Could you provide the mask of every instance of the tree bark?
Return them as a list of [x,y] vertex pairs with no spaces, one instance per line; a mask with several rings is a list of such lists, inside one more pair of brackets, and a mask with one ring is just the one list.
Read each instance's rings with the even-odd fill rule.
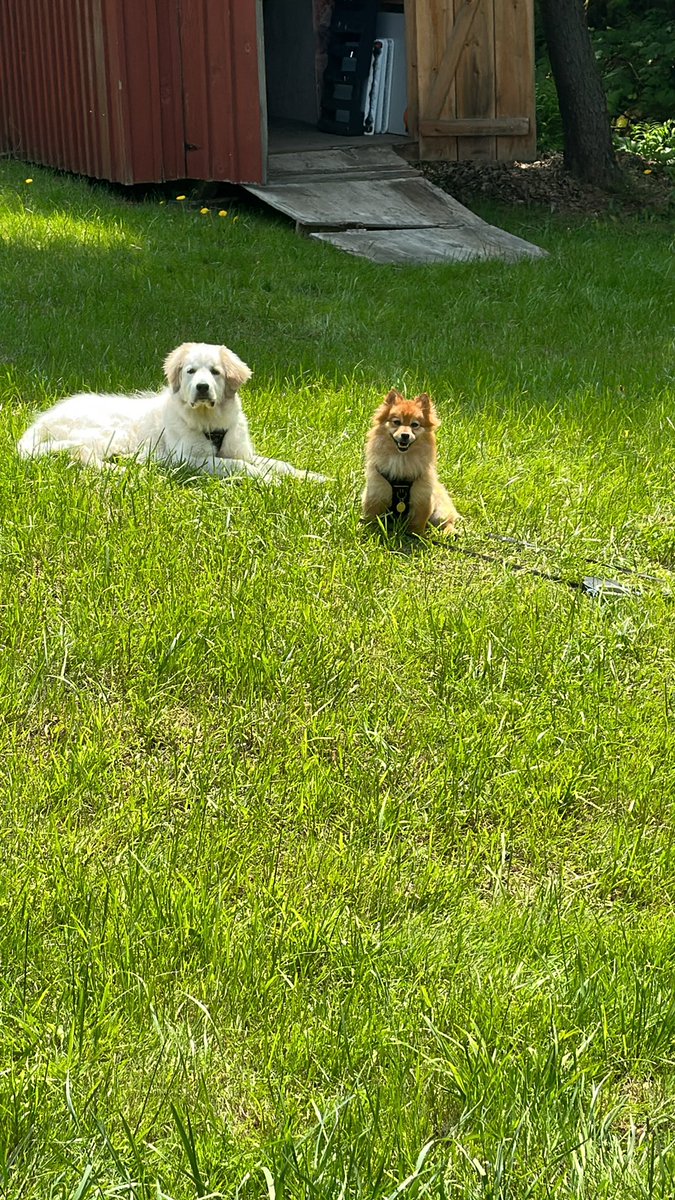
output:
[[611,128],[602,80],[591,42],[582,0],[539,0],[552,73],[557,91],[563,127],[565,167],[580,180],[603,187],[615,186],[620,174],[612,145]]

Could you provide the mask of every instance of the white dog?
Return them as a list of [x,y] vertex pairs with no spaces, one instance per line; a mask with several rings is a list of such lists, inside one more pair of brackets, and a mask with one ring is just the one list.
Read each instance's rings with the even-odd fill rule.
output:
[[325,477],[255,454],[238,390],[253,374],[247,365],[226,347],[199,343],[185,343],[169,354],[163,364],[168,384],[160,393],[139,393],[131,396],[87,393],[69,396],[39,416],[18,442],[18,451],[24,458],[62,451],[87,464],[102,467],[108,459],[119,457],[152,458],[172,465],[185,464],[219,476],[243,474],[265,479],[280,474],[323,481]]

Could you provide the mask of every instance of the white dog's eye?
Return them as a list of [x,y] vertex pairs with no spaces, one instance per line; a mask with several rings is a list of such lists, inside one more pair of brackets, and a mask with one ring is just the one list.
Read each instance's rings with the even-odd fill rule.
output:
[[187,373],[188,375],[192,375],[196,373],[196,368],[194,367],[191,367],[187,368]]
[[215,367],[211,367],[211,372],[213,376],[220,376],[220,371]]

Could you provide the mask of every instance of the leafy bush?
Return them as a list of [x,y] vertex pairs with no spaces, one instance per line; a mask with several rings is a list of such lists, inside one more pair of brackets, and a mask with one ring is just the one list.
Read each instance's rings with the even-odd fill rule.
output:
[[535,84],[537,135],[538,150],[545,152],[557,151],[563,149],[563,130],[556,87],[552,76],[548,59],[544,58],[537,65]]
[[615,127],[615,142],[617,149],[639,155],[666,168],[669,175],[675,182],[675,120],[669,120],[662,123],[646,122],[638,122],[631,124],[625,117],[618,120]]
[[[629,12],[609,14],[607,27],[592,30],[592,38],[604,82],[610,116],[628,114],[635,118],[665,121],[675,115],[675,20],[659,8],[643,13]],[[608,24],[614,18],[617,24]]]
[[[666,167],[671,174],[674,168],[675,68],[675,21],[671,0],[587,0],[587,18],[604,85],[610,116],[615,119],[617,149],[639,154]],[[549,64],[541,18],[537,4],[535,29],[536,67],[536,109],[539,147],[543,151],[558,151],[563,145],[563,134],[557,95]]]

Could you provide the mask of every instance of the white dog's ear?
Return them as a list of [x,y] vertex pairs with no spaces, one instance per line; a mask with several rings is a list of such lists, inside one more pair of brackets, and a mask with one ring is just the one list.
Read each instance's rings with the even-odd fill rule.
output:
[[167,380],[171,389],[174,393],[179,391],[180,387],[180,372],[188,351],[192,343],[184,343],[172,351],[166,358],[164,362],[164,369]]
[[220,346],[221,365],[226,380],[229,394],[233,395],[252,377],[252,371],[242,360],[225,346]]

